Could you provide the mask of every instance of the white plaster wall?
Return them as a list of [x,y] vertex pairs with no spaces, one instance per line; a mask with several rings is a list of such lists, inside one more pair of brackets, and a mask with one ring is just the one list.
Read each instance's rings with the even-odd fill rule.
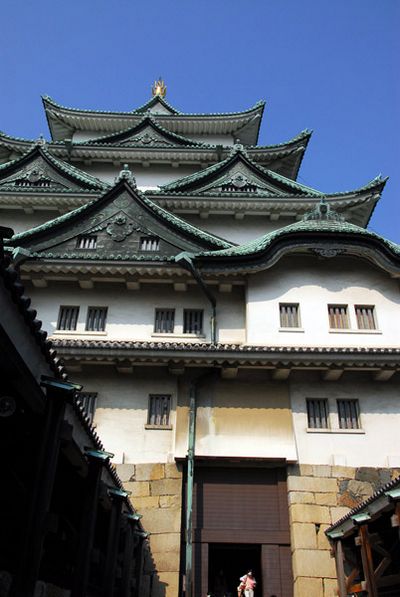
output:
[[[156,164],[151,164],[147,167],[134,163],[128,165],[134,176],[138,187],[143,190],[150,189],[157,189],[159,185],[165,184],[176,180],[184,176],[192,174],[202,168],[200,164],[196,165],[180,166],[178,169],[170,165]],[[120,165],[115,165],[108,163],[96,163],[88,164],[76,162],[73,165],[98,178],[103,181],[112,184],[121,171],[123,164],[123,160]]]
[[279,228],[286,226],[294,222],[295,218],[289,219],[280,219],[277,221],[271,221],[269,217],[261,215],[249,215],[240,220],[235,219],[233,214],[209,214],[208,218],[202,218],[198,215],[185,213],[176,213],[181,217],[192,224],[215,235],[223,238],[237,244],[243,244],[251,241]]
[[[399,440],[400,418],[400,388],[398,383],[373,382],[366,379],[355,381],[292,383],[290,393],[299,462],[306,464],[325,464],[358,467],[362,466],[381,467],[400,467],[400,444]],[[306,398],[323,398],[328,399],[331,429],[324,432],[307,432],[307,421]],[[336,399],[359,399],[361,431],[339,430]]]
[[25,213],[22,209],[18,210],[8,210],[0,208],[0,218],[2,226],[9,227],[13,229],[15,233],[22,232],[42,224],[61,215],[59,210],[36,210],[32,213]]
[[[102,366],[92,369],[84,368],[82,373],[73,373],[69,376],[78,383],[82,383],[86,392],[94,391],[98,393],[94,422],[96,429],[106,449],[114,454],[113,462],[120,463],[168,462],[172,460],[176,419],[177,386],[175,377],[168,375],[165,368],[159,367],[156,371],[151,368],[142,367],[134,369],[132,374],[118,374],[113,366],[106,367]],[[171,429],[146,429],[149,397],[152,393],[171,394],[171,412],[170,419]]]
[[[277,265],[269,270],[248,277],[247,302],[247,343],[276,346],[386,346],[400,346],[400,300],[399,283],[387,274],[359,260],[340,258],[322,260],[291,257],[280,261]],[[280,330],[279,302],[300,303],[301,330]],[[350,330],[330,330],[328,316],[327,304],[348,304],[351,326]],[[374,305],[378,330],[370,331],[358,330],[354,308],[355,304],[366,305]]]
[[[30,287],[29,291],[44,327],[50,335],[54,334],[58,337],[72,337],[117,340],[129,340],[186,341],[210,341],[210,320],[211,312],[210,305],[196,285],[190,286],[186,292],[174,291],[172,284],[162,284],[156,285],[144,284],[140,290],[127,290],[124,284],[97,285],[91,290],[81,289],[76,282],[66,285],[54,282],[47,288],[39,289]],[[215,287],[217,302],[217,322],[218,338],[220,342],[240,343],[244,341],[245,333],[243,288],[234,288],[232,293],[219,293]],[[204,336],[197,338],[183,333],[183,312],[184,308],[204,309]],[[175,334],[156,335],[153,333],[155,308],[175,308]],[[84,331],[88,306],[108,306],[106,331],[94,333]],[[57,331],[56,329],[60,305],[80,307],[78,326],[76,331],[66,332]]]

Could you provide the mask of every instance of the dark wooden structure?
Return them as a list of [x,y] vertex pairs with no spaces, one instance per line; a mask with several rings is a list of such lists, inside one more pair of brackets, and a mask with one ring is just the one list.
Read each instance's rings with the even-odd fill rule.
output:
[[383,487],[370,498],[351,511],[343,518],[329,528],[326,532],[332,543],[336,562],[340,597],[363,595],[371,597],[398,597],[400,593],[400,477]]
[[2,239],[13,234],[9,229],[0,228],[0,439],[2,485],[0,496],[0,592],[2,596],[31,597],[38,591],[42,594],[62,595],[66,589],[72,597],[97,596],[139,597],[141,575],[143,567],[143,546],[147,536],[140,524],[140,515],[135,513],[110,462],[110,454],[105,451],[81,405],[77,393],[82,388],[68,381],[65,371],[41,328],[17,272],[4,257]]
[[194,595],[212,595],[218,582],[226,584],[226,590],[235,595],[240,576],[252,568],[258,583],[257,594],[263,597],[290,597],[293,593],[286,479],[286,469],[282,466],[243,460],[235,462],[212,461],[196,459],[195,468],[193,502],[193,525]]

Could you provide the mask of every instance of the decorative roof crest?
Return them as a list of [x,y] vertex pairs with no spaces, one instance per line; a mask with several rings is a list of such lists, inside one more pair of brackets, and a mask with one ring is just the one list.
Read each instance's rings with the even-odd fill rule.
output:
[[46,147],[46,140],[44,139],[43,134],[40,134],[37,140],[36,139],[35,145],[40,146],[44,148]]
[[303,221],[336,221],[341,222],[345,219],[333,209],[331,207],[325,200],[326,199],[321,199],[314,209],[309,212],[305,213],[303,217]]
[[161,77],[159,77],[159,79],[155,81],[152,87],[152,93],[153,97],[159,96],[163,99],[166,95],[167,89],[165,83]]
[[124,180],[128,181],[133,188],[136,188],[136,180],[131,171],[128,164],[124,164],[123,168],[120,172],[118,176],[116,177],[115,182],[120,182],[118,181]]

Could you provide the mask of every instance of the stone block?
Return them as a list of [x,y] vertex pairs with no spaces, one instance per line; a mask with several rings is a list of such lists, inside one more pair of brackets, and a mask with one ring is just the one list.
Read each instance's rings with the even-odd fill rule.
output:
[[131,492],[131,498],[136,497],[144,497],[150,495],[150,482],[140,482],[134,481],[136,482],[128,482],[124,484],[126,490]]
[[135,465],[133,464],[117,464],[116,467],[117,474],[118,474],[120,478],[123,482],[127,482],[131,480],[134,480],[135,470]]
[[318,492],[336,493],[338,488],[336,479],[319,477],[289,477],[287,482],[289,491],[295,491]]
[[393,480],[398,477],[400,476],[400,469],[398,468],[395,468],[391,469],[391,480]]
[[343,494],[338,496],[338,498],[337,505],[347,507],[351,509],[358,505],[362,500],[363,499],[358,499],[354,497],[354,495],[347,491],[346,490]]
[[294,587],[294,597],[322,597],[323,593],[323,588],[322,579],[300,577],[295,580]]
[[161,572],[158,574],[159,582],[163,584],[165,588],[165,593],[162,597],[177,597],[179,590],[179,572]]
[[313,465],[307,464],[300,464],[299,467],[299,472],[300,476],[313,476]]
[[135,509],[139,511],[140,514],[143,509],[155,509],[159,508],[159,497],[155,496],[139,497],[135,496],[131,501]]
[[174,463],[167,463],[164,465],[165,469],[165,477],[168,478],[174,479],[178,479],[182,478],[182,469],[181,465],[178,465]]
[[298,549],[293,552],[293,565],[294,577],[306,577],[319,578],[323,577],[332,578],[336,578],[335,560],[330,555],[330,551]]
[[170,508],[174,509],[182,507],[181,506],[181,496],[179,495],[162,495],[158,497],[160,509],[161,508]]
[[330,579],[323,579],[323,586],[324,590],[323,595],[325,597],[337,597],[338,595],[338,585],[336,580]]
[[146,463],[142,464],[136,464],[135,479],[138,481],[149,481],[154,480],[163,479],[165,475],[164,464],[158,463]]
[[181,537],[179,533],[165,533],[161,534],[154,534],[150,536],[150,542],[151,550],[155,552],[164,552],[168,553],[173,552],[180,552]]
[[164,479],[160,480],[156,480],[151,482],[151,495],[181,495],[182,487],[182,483],[181,479]]
[[313,473],[312,471],[313,476],[318,477],[331,477],[331,466],[327,465],[313,465],[312,470],[313,468]]
[[379,469],[371,467],[361,467],[356,469],[355,478],[356,480],[364,482],[371,483],[376,486],[379,486],[380,482]]
[[181,524],[181,514],[180,510],[160,509],[141,510],[141,514],[143,515],[141,521],[145,529],[151,533],[172,533],[180,532]]
[[370,482],[354,480],[350,480],[348,484],[348,491],[352,493],[356,498],[359,497],[363,500],[366,498],[371,496],[375,492],[374,486]]
[[290,506],[289,511],[290,518],[293,523],[295,522],[321,524],[330,524],[331,520],[330,512],[328,507],[315,505],[294,504]]
[[354,479],[355,475],[355,470],[357,470],[353,467],[339,466],[332,466],[331,469],[331,476],[337,478],[341,478]]
[[291,532],[291,544],[293,549],[317,549],[317,537],[315,525],[311,523],[293,523],[290,530]]
[[288,498],[289,504],[301,503],[306,504],[314,504],[315,502],[315,498],[313,493],[309,492],[292,491],[288,493]]
[[167,552],[167,553],[174,552],[180,553],[181,545],[181,538],[180,533],[166,532],[168,533],[152,534],[149,539],[152,552],[156,553]]
[[332,507],[330,510],[332,525],[344,516],[350,511],[350,508],[344,507]]
[[315,503],[319,505],[336,506],[337,504],[337,494],[335,493],[315,493]]
[[317,534],[317,545],[318,549],[325,550],[330,550],[331,546],[325,532],[329,527],[331,525],[321,525]]
[[176,551],[172,552],[152,552],[152,554],[155,564],[157,572],[168,572],[179,571],[180,557],[180,553]]

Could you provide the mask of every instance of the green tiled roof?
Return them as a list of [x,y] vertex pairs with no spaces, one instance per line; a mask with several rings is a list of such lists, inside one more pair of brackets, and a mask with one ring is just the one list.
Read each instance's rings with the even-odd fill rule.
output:
[[6,171],[13,168],[22,162],[24,162],[32,155],[36,152],[42,156],[46,160],[56,169],[66,175],[73,178],[78,183],[86,185],[92,190],[105,191],[109,186],[107,184],[68,163],[60,160],[51,155],[47,150],[44,144],[36,142],[34,146],[30,148],[27,152],[18,158],[4,164],[0,165],[0,177]]
[[[121,115],[139,115],[142,113],[143,107],[149,104],[149,102],[134,110],[130,111],[112,111],[85,109],[80,109],[64,106],[54,101],[51,97],[44,95],[42,98],[44,105],[49,104],[56,108],[71,111],[71,112],[90,113],[101,115],[102,114],[106,115],[110,114]],[[189,113],[177,111],[165,102],[166,106],[173,109],[176,113],[168,116],[175,116],[174,115],[186,117],[186,116],[201,117],[205,116],[206,117],[227,117],[248,114],[260,108],[264,108],[265,104],[265,100],[260,100],[252,107],[242,111],[233,112],[211,113]],[[157,116],[161,117],[165,117],[169,114],[158,113]]]
[[238,157],[260,172],[263,175],[300,193],[315,197],[323,197],[322,193],[310,187],[303,185],[285,177],[263,167],[252,160],[242,145],[237,145],[232,147],[232,152],[226,159],[198,172],[179,179],[173,182],[161,186],[159,192],[164,193],[169,193],[172,191],[178,191],[187,186],[198,183],[227,166],[231,162],[232,162]]
[[308,220],[304,219],[300,221],[271,232],[245,244],[225,250],[201,252],[195,257],[225,257],[254,256],[266,250],[275,240],[298,233],[335,233],[343,236],[356,234],[367,239],[377,240],[396,255],[400,257],[400,245],[388,240],[373,232],[353,224],[344,221],[336,220]]

